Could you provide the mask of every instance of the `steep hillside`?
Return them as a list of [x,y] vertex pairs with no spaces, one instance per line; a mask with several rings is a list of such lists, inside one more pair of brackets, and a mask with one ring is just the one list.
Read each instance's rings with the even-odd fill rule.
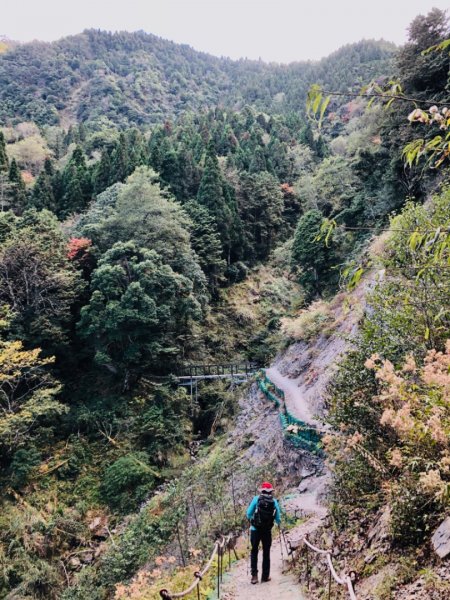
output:
[[203,109],[221,104],[236,107],[249,103],[258,105],[261,109],[281,111],[288,109],[303,110],[305,95],[310,84],[317,81],[342,91],[389,72],[388,63],[394,52],[394,45],[384,42],[364,41],[345,47],[318,63],[306,62],[280,65],[244,60],[234,61],[198,52],[188,46],[176,44],[144,32],[114,34],[95,30],[87,30],[82,33],[53,43],[34,42],[14,48],[0,55],[0,122],[6,123],[31,120],[43,125],[108,119],[118,126],[141,125],[162,121],[186,111]]
[[[317,505],[310,452],[319,453],[318,413],[328,408],[324,443],[333,474],[325,542],[340,548],[340,567],[353,566],[363,581],[395,568],[393,585],[381,591],[376,600],[387,600],[402,582],[401,555],[416,566],[408,576],[413,583],[422,568],[433,569],[429,535],[448,513],[450,490],[449,311],[450,193],[442,182],[448,179],[448,137],[450,131],[448,50],[424,52],[432,45],[445,46],[450,33],[444,12],[436,10],[412,23],[408,44],[396,53],[394,69],[402,83],[402,102],[369,104],[362,98],[325,107],[321,129],[304,115],[304,97],[309,81],[344,90],[385,71],[390,49],[371,41],[349,46],[320,62],[282,66],[214,58],[145,34],[88,32],[50,44],[7,45],[0,59],[0,600],[111,600],[115,589],[125,589],[163,564],[167,586],[173,557],[206,557],[215,536],[244,525],[244,505],[259,479],[274,476],[279,491],[306,478],[300,489],[303,505]],[[212,369],[220,379],[245,359],[266,367],[278,352],[280,357],[247,393],[236,395],[237,381],[210,380]],[[363,535],[390,510],[392,519],[382,551]],[[365,283],[384,270],[364,311]],[[203,381],[179,378],[200,364]],[[325,572],[319,571],[311,586],[321,594]],[[357,286],[352,294],[343,291],[346,283]],[[343,350],[349,357],[335,364]],[[379,243],[382,230],[390,239]]]

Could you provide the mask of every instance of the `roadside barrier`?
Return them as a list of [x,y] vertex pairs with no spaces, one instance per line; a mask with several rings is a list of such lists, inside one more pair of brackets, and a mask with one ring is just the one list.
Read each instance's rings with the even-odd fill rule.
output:
[[320,455],[323,453],[321,445],[321,433],[314,427],[309,425],[293,416],[288,410],[286,404],[284,391],[275,385],[268,377],[264,370],[260,370],[257,374],[256,378],[258,386],[261,391],[280,411],[279,415],[285,438],[291,442],[294,446],[311,452]]
[[228,551],[228,563],[227,568],[229,569],[231,565],[231,552],[232,550],[237,560],[238,558],[235,547],[237,538],[240,536],[232,533],[216,541],[211,555],[205,567],[200,571],[194,572],[194,580],[188,588],[180,592],[171,592],[166,589],[161,589],[159,593],[163,600],[172,600],[178,598],[183,598],[195,590],[197,591],[197,599],[200,600],[200,588],[203,577],[209,570],[213,564],[214,559],[217,555],[216,568],[217,598],[220,599],[220,585],[223,580],[224,560],[224,556]]

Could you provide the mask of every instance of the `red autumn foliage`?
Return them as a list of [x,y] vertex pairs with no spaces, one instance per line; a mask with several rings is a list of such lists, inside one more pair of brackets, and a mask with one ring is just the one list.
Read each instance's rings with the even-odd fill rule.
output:
[[289,184],[288,183],[284,183],[282,184],[281,185],[281,190],[283,194],[285,197],[290,196],[295,196],[295,192],[293,187]]
[[72,261],[76,260],[82,262],[86,260],[93,242],[90,239],[82,237],[83,238],[71,238],[68,243],[67,258]]

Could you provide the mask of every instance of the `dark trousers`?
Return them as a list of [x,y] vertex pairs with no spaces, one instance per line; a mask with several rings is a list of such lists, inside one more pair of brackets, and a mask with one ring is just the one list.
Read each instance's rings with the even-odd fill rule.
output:
[[270,573],[270,550],[272,542],[272,535],[271,530],[265,531],[255,530],[251,530],[251,576],[257,576],[258,572],[258,552],[260,541],[262,544],[262,551],[263,555],[262,568],[262,578],[263,580],[268,578]]

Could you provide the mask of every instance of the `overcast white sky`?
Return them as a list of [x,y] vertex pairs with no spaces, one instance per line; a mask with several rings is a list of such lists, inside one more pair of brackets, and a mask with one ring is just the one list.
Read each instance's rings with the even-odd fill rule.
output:
[[433,7],[450,10],[450,0],[143,0],[2,0],[0,20],[0,35],[22,41],[35,39],[52,40],[90,28],[133,31],[140,29],[180,43],[187,43],[197,49],[234,58],[245,57],[269,61],[288,62],[296,60],[317,59],[328,54],[343,45],[365,38],[382,38],[401,44],[406,40],[406,27],[417,14],[425,14]]

